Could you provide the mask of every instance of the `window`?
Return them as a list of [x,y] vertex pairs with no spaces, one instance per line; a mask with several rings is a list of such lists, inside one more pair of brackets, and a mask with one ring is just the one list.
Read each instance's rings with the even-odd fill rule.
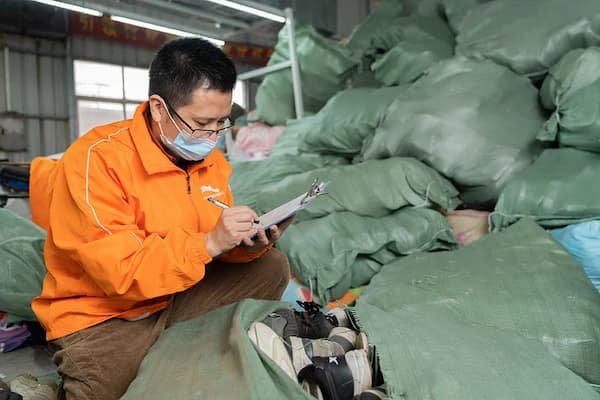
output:
[[244,83],[244,82],[238,80],[234,88],[233,93],[233,102],[234,102],[241,106],[241,107],[246,108],[245,88]]
[[144,69],[94,62],[74,60],[75,92],[77,100],[78,124],[80,136],[96,126],[132,117],[138,104],[146,100],[148,95],[148,71]]

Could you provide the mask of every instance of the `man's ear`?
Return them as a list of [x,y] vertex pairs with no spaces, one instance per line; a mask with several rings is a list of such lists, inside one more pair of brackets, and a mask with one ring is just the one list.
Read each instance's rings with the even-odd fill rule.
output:
[[166,111],[164,102],[159,95],[154,94],[149,97],[149,106],[152,119],[157,123],[163,121],[163,118],[166,117]]

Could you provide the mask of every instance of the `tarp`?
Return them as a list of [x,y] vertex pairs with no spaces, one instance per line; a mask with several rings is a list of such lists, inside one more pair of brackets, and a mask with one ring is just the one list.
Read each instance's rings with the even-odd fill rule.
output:
[[572,49],[596,45],[600,45],[600,2],[596,0],[574,0],[567,2],[562,0],[496,0],[472,8],[462,22],[457,39],[457,53],[480,59],[490,59],[498,63],[509,67],[519,74],[532,75],[542,75],[563,56]]
[[294,175],[328,166],[347,164],[348,162],[343,158],[312,155],[294,156],[296,155],[284,155],[259,161],[252,161],[232,162],[233,172],[230,179],[230,183],[236,204],[245,205],[252,207],[255,205],[255,197],[260,193],[261,188],[278,181],[289,175]]
[[362,216],[381,217],[406,206],[427,206],[434,205],[444,210],[453,209],[460,204],[457,191],[449,181],[442,177],[433,169],[414,159],[408,158],[391,158],[384,160],[373,160],[358,164],[327,167],[287,177],[262,188],[256,195],[256,209],[261,212],[266,212],[307,191],[315,178],[325,182],[331,182],[325,194],[316,199],[304,210],[297,214],[296,221],[322,217],[333,212],[348,211]]
[[392,88],[365,88],[342,91],[332,98],[315,116],[298,120],[295,124],[295,129],[303,132],[297,136],[299,141],[298,147],[301,152],[313,152],[329,154],[333,153],[352,158],[361,151],[365,138],[374,134],[376,128],[380,123],[387,108],[406,87]]
[[600,186],[597,181],[600,174],[600,154],[564,148],[566,149],[546,149],[538,160],[531,166],[513,178],[504,189],[499,199],[492,217],[493,226],[496,231],[524,217],[530,217],[535,219],[537,223],[545,227],[558,227],[588,220],[600,219]]
[[540,94],[543,106],[554,113],[544,126],[543,131],[538,135],[538,139],[545,141],[551,141],[558,140],[560,146],[577,148],[583,150],[600,152],[600,47],[573,50],[563,57],[559,63],[553,66],[543,84]]
[[430,69],[428,73],[400,95],[389,107],[382,123],[371,138],[366,139],[361,159],[377,159],[399,156],[415,157],[436,169],[455,183],[467,205],[478,208],[493,205],[505,183],[517,172],[530,165],[539,153],[540,145],[535,139],[545,120],[539,103],[537,91],[526,78],[518,76],[506,68],[489,61],[475,61],[458,57],[442,61]]
[[11,320],[18,320],[35,321],[36,318],[31,308],[31,302],[33,298],[41,293],[42,282],[46,272],[43,256],[43,248],[46,235],[44,231],[25,219],[7,210],[0,208],[0,310],[8,313]]
[[[322,37],[312,26],[297,26],[296,31],[296,47],[302,83],[302,92],[305,111],[310,112],[316,112],[334,95],[344,88],[346,76],[358,62],[350,57],[350,52],[345,48]],[[296,117],[295,112],[291,70],[287,69],[267,75],[259,87],[256,96],[256,118],[271,125],[278,125],[285,124],[287,120]],[[289,53],[287,31],[285,25],[280,32],[274,54],[269,61],[268,66],[289,60]]]
[[[400,256],[422,251],[429,251],[454,248],[456,244],[451,228],[440,213],[427,209],[406,208],[389,215],[378,218],[364,217],[346,212],[333,213],[323,218],[298,223],[290,226],[278,242],[278,247],[288,256],[293,273],[323,301],[327,302],[344,294],[356,280],[362,280],[364,285],[376,272],[377,267],[369,267],[369,260],[379,265],[388,263]],[[352,266],[358,261],[357,267]],[[353,278],[353,273],[359,275]]]
[[437,398],[444,399],[582,399],[599,398],[583,382],[551,362],[551,356],[591,383],[600,383],[600,296],[583,272],[583,268],[546,232],[530,220],[524,220],[504,232],[492,234],[473,244],[456,251],[440,253],[418,253],[384,266],[358,300],[357,312],[370,340],[380,350],[382,367],[388,383],[396,394],[405,394],[407,399]]

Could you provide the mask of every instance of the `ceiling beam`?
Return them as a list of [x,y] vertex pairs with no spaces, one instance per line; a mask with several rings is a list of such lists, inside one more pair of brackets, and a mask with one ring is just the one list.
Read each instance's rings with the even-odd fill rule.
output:
[[163,0],[141,0],[145,3],[151,4],[155,6],[188,15],[193,15],[207,20],[221,23],[242,29],[246,29],[250,28],[250,24],[242,21],[207,11],[202,11],[196,8],[172,2],[166,2]]

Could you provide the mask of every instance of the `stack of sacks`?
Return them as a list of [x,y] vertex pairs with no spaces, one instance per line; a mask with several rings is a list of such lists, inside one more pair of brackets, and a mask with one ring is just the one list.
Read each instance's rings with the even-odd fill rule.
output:
[[461,197],[467,205],[476,208],[493,206],[502,188],[513,175],[531,164],[539,154],[540,146],[535,139],[545,120],[538,102],[538,92],[528,80],[490,61],[475,61],[457,57],[437,64],[426,75],[397,97],[388,109],[382,123],[376,130],[375,135],[366,139],[359,159],[381,159],[396,156],[413,157],[423,161],[453,181],[461,192]]
[[538,135],[538,139],[544,141],[557,141],[561,147],[572,147],[588,151],[600,152],[600,47],[591,47],[593,48],[573,50],[563,57],[559,63],[553,66],[543,84],[540,94],[542,103],[545,108],[553,112],[552,116],[544,126],[544,130]]
[[600,2],[596,0],[574,0],[567,2],[563,0],[496,0],[473,7],[463,19],[458,31],[456,53],[479,59],[490,59],[501,65],[507,66],[517,73],[530,76],[538,76],[543,74],[563,56],[572,49],[600,45]]
[[398,257],[418,251],[429,251],[453,248],[456,244],[451,228],[442,214],[427,207],[445,210],[452,210],[460,203],[457,198],[458,193],[452,185],[435,171],[416,160],[408,158],[392,158],[385,160],[374,160],[359,164],[326,168],[291,176],[263,188],[255,198],[257,211],[264,212],[305,191],[314,177],[331,182],[326,195],[320,197],[296,217],[296,223],[289,227],[278,243],[279,248],[288,255],[294,274],[317,294],[323,302],[339,297],[351,287],[366,285],[382,264],[389,262]]
[[[348,50],[324,38],[310,26],[297,26],[296,31],[296,48],[302,83],[302,92],[305,111],[309,113],[317,112],[331,97],[344,88],[347,75],[357,62],[351,58]],[[287,69],[270,74],[265,77],[256,94],[256,119],[272,125],[284,125],[287,120],[295,117],[295,112],[291,70]],[[287,28],[280,30],[278,42],[275,48],[275,52],[269,61],[269,65],[280,63],[289,59]]]

